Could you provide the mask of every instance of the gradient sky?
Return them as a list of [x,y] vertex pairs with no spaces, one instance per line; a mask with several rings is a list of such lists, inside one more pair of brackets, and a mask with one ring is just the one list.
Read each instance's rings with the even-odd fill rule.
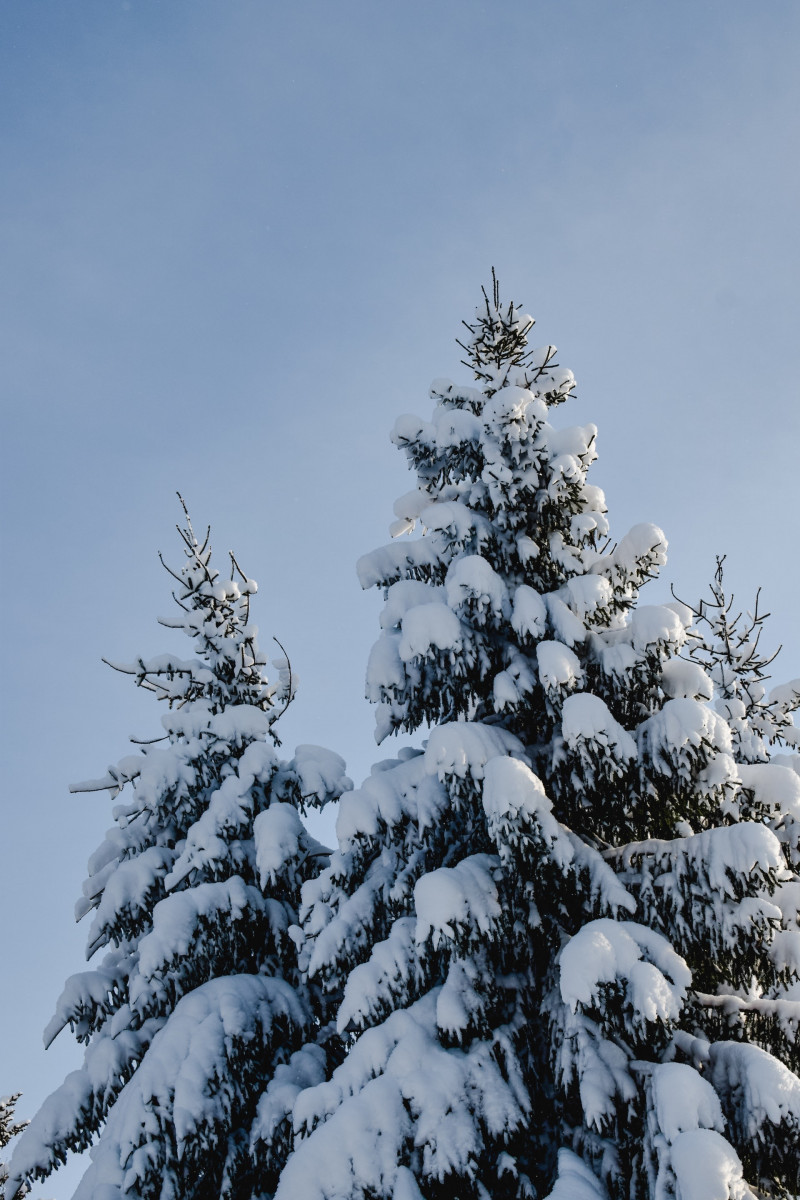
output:
[[[495,265],[504,291],[538,317],[534,344],[554,342],[579,383],[565,420],[598,423],[600,459],[590,479],[605,489],[615,536],[642,519],[661,524],[670,540],[670,568],[646,598],[699,597],[723,552],[731,585],[744,606],[760,584],[771,617],[764,641],[784,645],[775,681],[800,675],[798,529],[799,394],[800,8],[796,1],[684,0],[402,0],[226,0],[4,0],[0,9],[0,253],[0,373],[3,413],[3,798],[0,813],[0,1092],[24,1091],[18,1112],[27,1116],[80,1058],[66,1033],[45,1056],[40,1037],[66,976],[82,968],[86,931],[71,920],[87,859],[111,821],[107,794],[70,797],[66,787],[128,754],[128,735],[157,736],[160,709],[99,659],[157,653],[173,644],[155,622],[172,604],[156,551],[178,562],[176,488],[184,493],[198,527],[210,521],[221,564],[230,548],[262,587],[253,613],[265,644],[277,634],[301,680],[300,695],[280,725],[286,749],[311,740],[339,750],[358,782],[377,756],[362,678],[380,601],[359,591],[354,560],[386,539],[393,501],[413,484],[387,434],[400,412],[431,413],[426,391],[435,375],[468,379],[454,341]],[[35,1191],[67,1200],[74,1169]]]

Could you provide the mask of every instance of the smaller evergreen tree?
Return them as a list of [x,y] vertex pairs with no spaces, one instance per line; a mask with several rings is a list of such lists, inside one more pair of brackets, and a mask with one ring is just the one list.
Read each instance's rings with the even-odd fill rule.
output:
[[714,579],[710,587],[711,599],[701,600],[697,607],[690,606],[694,620],[689,655],[705,669],[714,685],[714,706],[730,727],[734,756],[739,763],[765,763],[771,756],[771,750],[783,744],[789,749],[800,752],[800,730],[794,725],[792,714],[800,708],[800,678],[766,691],[767,669],[777,658],[781,648],[766,657],[759,648],[765,622],[770,615],[759,611],[760,589],[756,595],[752,613],[732,615],[735,597],[726,593],[724,586],[724,556],[717,558]]
[[69,978],[44,1038],[49,1043],[67,1024],[86,1049],[84,1062],[44,1104],[17,1145],[10,1167],[9,1197],[33,1177],[45,1177],[72,1150],[92,1149],[93,1163],[76,1192],[82,1198],[134,1195],[141,1200],[246,1199],[265,1190],[278,1168],[269,1153],[250,1155],[250,1129],[262,1090],[279,1070],[292,1078],[291,1054],[300,1054],[302,1082],[323,1077],[325,1053],[312,1045],[319,1033],[298,967],[294,930],[301,884],[315,874],[326,853],[307,831],[300,816],[308,805],[321,806],[351,787],[338,754],[302,745],[288,762],[278,757],[275,722],[292,698],[294,687],[288,660],[281,659],[277,684],[268,682],[249,608],[257,585],[241,572],[232,554],[229,580],[212,567],[208,533],[200,543],[184,507],[183,567],[173,574],[178,615],[160,622],[189,636],[195,656],[162,655],[115,667],[168,704],[163,735],[143,744],[100,779],[73,787],[77,791],[107,789],[124,800],[114,809],[115,824],[93,857],[76,917],[94,913],[87,955],[104,954],[95,968]]
[[[20,1097],[21,1093],[0,1097],[0,1151],[4,1150],[11,1140],[24,1130],[28,1123],[27,1121],[16,1122],[14,1119],[15,1115],[15,1106]],[[8,1170],[4,1161],[0,1159],[0,1189],[4,1186],[8,1178]]]

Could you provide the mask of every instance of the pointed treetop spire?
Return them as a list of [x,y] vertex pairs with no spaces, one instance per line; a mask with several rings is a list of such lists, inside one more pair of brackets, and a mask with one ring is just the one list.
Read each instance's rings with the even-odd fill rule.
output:
[[492,266],[491,300],[484,287],[482,291],[484,303],[476,309],[474,323],[462,322],[471,335],[465,343],[457,338],[457,342],[466,352],[467,358],[461,361],[475,372],[476,377],[488,383],[493,390],[502,385],[498,376],[505,377],[509,367],[525,365],[531,359],[531,352],[527,350],[527,336],[535,323],[533,318],[512,301],[502,306],[500,299],[499,282]]

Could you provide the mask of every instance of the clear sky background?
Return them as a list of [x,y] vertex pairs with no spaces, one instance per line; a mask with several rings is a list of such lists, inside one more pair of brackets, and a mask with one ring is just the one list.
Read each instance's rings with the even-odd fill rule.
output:
[[[800,7],[795,0],[502,0],[293,0],[4,0],[0,8],[0,381],[3,410],[3,794],[0,812],[0,1092],[24,1091],[18,1113],[28,1116],[80,1057],[66,1032],[46,1055],[40,1037],[66,976],[82,968],[86,931],[71,920],[88,858],[111,821],[108,795],[69,796],[68,783],[96,775],[129,751],[128,735],[158,736],[159,706],[99,661],[160,652],[173,644],[154,620],[172,605],[156,551],[179,563],[176,489],[183,491],[198,526],[211,522],[220,562],[230,548],[262,586],[254,612],[265,645],[275,633],[287,647],[302,690],[280,725],[286,749],[310,740],[339,750],[358,782],[377,756],[362,680],[380,601],[359,591],[355,559],[386,540],[394,499],[414,485],[387,434],[400,412],[431,413],[426,393],[433,376],[469,377],[454,341],[495,265],[504,291],[538,317],[534,344],[554,342],[579,383],[565,420],[598,423],[600,459],[590,478],[605,489],[615,536],[643,519],[661,524],[670,540],[670,567],[647,599],[700,596],[713,572],[715,553],[728,554],[728,580],[744,606],[762,584],[769,646],[785,643],[775,681],[800,674],[798,530],[800,195]],[[77,1174],[73,1168],[34,1193],[66,1200]]]

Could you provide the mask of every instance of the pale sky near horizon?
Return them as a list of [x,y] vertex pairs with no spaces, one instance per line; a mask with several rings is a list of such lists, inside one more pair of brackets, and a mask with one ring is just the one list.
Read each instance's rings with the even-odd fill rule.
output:
[[[387,539],[393,501],[414,484],[387,435],[400,412],[431,413],[427,390],[434,376],[468,379],[455,339],[495,265],[503,291],[537,316],[534,344],[554,342],[579,383],[564,420],[599,425],[599,458],[590,479],[605,488],[614,535],[645,519],[661,525],[670,541],[670,567],[646,598],[699,597],[721,552],[742,607],[762,585],[769,646],[785,643],[774,680],[800,675],[798,530],[800,434],[798,321],[800,149],[800,8],[794,0],[755,5],[738,0],[404,0],[297,0],[293,5],[254,0],[5,0],[0,10],[0,254],[4,665],[0,901],[0,1094],[22,1089],[19,1115],[29,1115],[80,1058],[66,1032],[46,1055],[40,1039],[66,976],[82,968],[86,930],[71,920],[88,858],[111,821],[106,795],[70,796],[66,788],[129,753],[128,734],[158,735],[159,707],[99,661],[160,652],[168,637],[155,621],[172,603],[156,551],[178,562],[176,489],[184,493],[198,527],[210,521],[220,562],[230,548],[262,586],[253,611],[265,645],[275,633],[288,649],[302,689],[280,726],[287,754],[297,742],[319,742],[344,754],[356,783],[392,747],[375,750],[362,679],[380,602],[358,590],[355,559]],[[33,1192],[66,1200],[77,1177],[73,1168]]]

